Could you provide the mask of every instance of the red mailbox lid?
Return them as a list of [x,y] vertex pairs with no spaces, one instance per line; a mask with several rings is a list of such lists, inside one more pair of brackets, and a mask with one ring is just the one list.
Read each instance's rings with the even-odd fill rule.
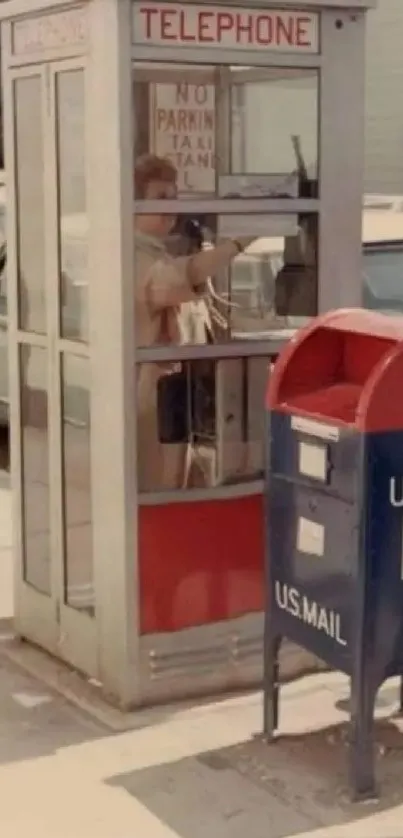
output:
[[269,383],[267,394],[268,409],[309,417],[320,421],[355,427],[360,430],[374,431],[403,429],[403,399],[397,397],[403,381],[403,317],[391,317],[363,309],[342,309],[317,317],[290,340],[276,362]]
[[[329,329],[338,330],[368,336],[395,340],[397,342],[403,339],[403,316],[387,316],[378,312],[374,312],[366,309],[360,309],[354,308],[336,310],[320,316],[313,321]],[[309,324],[309,328],[313,324]]]

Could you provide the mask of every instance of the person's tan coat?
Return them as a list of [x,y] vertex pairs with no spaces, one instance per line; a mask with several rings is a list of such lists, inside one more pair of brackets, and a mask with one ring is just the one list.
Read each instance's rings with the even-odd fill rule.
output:
[[[204,282],[208,276],[228,265],[236,253],[233,243],[227,242],[212,250],[188,257],[172,258],[158,239],[135,232],[135,319],[136,341],[138,348],[186,342],[186,338],[181,329],[180,306],[184,303],[197,302],[204,291]],[[166,366],[151,364],[140,364],[137,370],[137,427],[138,487],[141,492],[159,491],[184,487],[186,467],[186,445],[163,444],[159,443],[157,413],[157,385],[159,377],[168,372]]]

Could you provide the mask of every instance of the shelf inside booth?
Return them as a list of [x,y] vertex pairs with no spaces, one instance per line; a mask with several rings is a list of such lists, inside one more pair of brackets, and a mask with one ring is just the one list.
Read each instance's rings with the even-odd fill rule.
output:
[[284,370],[278,386],[276,401],[278,406],[290,410],[295,410],[300,414],[324,418],[351,425],[355,423],[359,404],[363,389],[369,377],[382,358],[396,343],[395,339],[320,327],[306,336],[299,345]]

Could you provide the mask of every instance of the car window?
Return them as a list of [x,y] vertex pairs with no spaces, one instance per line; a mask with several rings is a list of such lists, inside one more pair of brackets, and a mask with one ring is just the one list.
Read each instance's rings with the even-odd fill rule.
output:
[[403,242],[402,245],[381,246],[377,247],[374,245],[364,248],[364,267],[363,298],[362,302],[364,307],[381,311],[403,312]]
[[243,260],[236,260],[233,265],[231,273],[231,290],[236,292],[237,291],[251,290],[256,281],[256,269],[257,261],[255,257],[248,257],[250,258],[243,257]]

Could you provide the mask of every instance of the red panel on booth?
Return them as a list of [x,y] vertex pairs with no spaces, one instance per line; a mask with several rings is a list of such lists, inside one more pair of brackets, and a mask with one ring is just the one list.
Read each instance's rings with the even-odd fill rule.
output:
[[262,496],[252,496],[244,498],[139,507],[140,630],[142,634],[169,632],[235,618],[242,615],[263,610],[264,588],[264,500]]

